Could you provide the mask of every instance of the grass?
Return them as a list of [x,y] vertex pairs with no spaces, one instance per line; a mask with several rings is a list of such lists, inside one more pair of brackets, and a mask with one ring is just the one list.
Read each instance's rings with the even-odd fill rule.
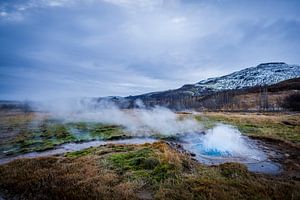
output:
[[112,164],[115,169],[122,173],[128,172],[132,173],[131,179],[142,179],[148,183],[154,184],[174,175],[175,168],[174,165],[159,160],[156,156],[153,149],[147,148],[143,148],[134,151],[130,151],[125,153],[114,154],[108,157],[108,161]]
[[[67,153],[63,156],[29,159],[19,159],[4,165],[0,165],[0,199],[3,195],[8,199],[300,199],[300,180],[287,175],[277,176],[271,176],[249,173],[244,165],[231,163],[215,166],[204,166],[191,159],[188,155],[178,152],[162,141],[153,144],[135,145],[111,145],[89,148],[79,151]],[[0,116],[0,127],[1,133],[0,150],[6,154],[14,154],[44,150],[66,142],[72,142],[96,139],[108,140],[128,137],[121,127],[96,123],[77,122],[73,123],[66,123],[45,117],[35,122],[36,118],[33,114],[23,115],[12,115]],[[299,126],[300,122],[299,115],[293,115],[275,114],[271,115],[263,114],[219,113],[207,113],[196,117],[207,128],[212,128],[216,122],[224,122],[232,124],[248,135],[273,138],[296,143],[300,141]]]
[[[20,199],[136,199],[134,192],[135,182],[125,182],[119,181],[119,176],[113,171],[107,170],[99,167],[93,158],[87,157],[74,160],[64,159],[51,157],[49,158],[42,158],[30,160],[22,160],[16,161],[6,166],[1,166],[0,172],[1,176],[0,181],[0,187],[4,193],[8,193],[8,198],[11,199],[15,198]],[[16,167],[15,172],[10,174],[6,174],[14,167]]]
[[108,145],[67,154],[63,157],[53,157],[17,160],[0,167],[0,184],[1,192],[10,198],[35,199],[154,199],[300,199],[300,185],[299,180],[293,180],[289,178],[260,175],[249,173],[244,165],[233,163],[229,163],[217,166],[204,166],[192,160],[187,156],[176,151],[163,142],[153,144],[137,145]]
[[1,141],[1,146],[0,150],[5,153],[3,154],[10,155],[14,154],[25,153],[35,151],[41,151],[55,147],[55,146],[63,143],[75,141],[77,139],[72,135],[71,135],[63,124],[46,124],[44,121],[40,126],[34,127],[27,126],[22,128],[18,127],[15,127],[16,131],[18,132],[15,137],[8,140]]
[[121,139],[128,138],[129,136],[124,130],[123,126],[104,124],[100,123],[82,122],[71,122],[73,123],[69,123],[65,124],[69,129],[72,135],[73,134],[77,139],[78,140],[84,140],[97,139],[106,140]]
[[92,138],[93,137],[105,140],[119,139],[129,137],[124,134],[124,133],[121,129],[122,127],[114,125],[109,125],[97,124],[90,130],[90,134]]
[[27,114],[19,113],[10,115],[6,113],[0,115],[1,122],[0,123],[1,138],[0,143],[0,155],[13,155],[37,151],[41,151],[53,148],[58,145],[70,142],[80,142],[94,140],[108,140],[119,139],[129,137],[122,127],[114,125],[110,125],[98,123],[77,122],[71,123],[63,123],[62,121],[50,118],[45,115],[41,115],[35,116],[35,113]]
[[211,128],[216,122],[223,122],[231,124],[238,127],[240,131],[248,135],[255,136],[271,138],[300,144],[300,114],[278,114],[274,113],[270,114],[248,113],[245,114],[241,113],[222,113],[208,112],[200,116],[195,117],[204,124],[207,128]]
[[94,150],[95,152],[95,148],[91,148],[93,147],[82,150],[73,152],[66,153],[66,154],[65,156],[69,158],[76,158],[87,155],[91,154]]

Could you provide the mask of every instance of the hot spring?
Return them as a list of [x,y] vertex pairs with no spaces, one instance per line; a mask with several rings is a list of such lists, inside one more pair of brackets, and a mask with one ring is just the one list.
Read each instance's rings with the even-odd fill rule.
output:
[[232,126],[223,124],[217,124],[216,126],[201,133],[190,133],[181,138],[181,143],[183,148],[195,154],[195,158],[200,162],[209,165],[213,165],[220,164],[228,162],[237,162],[242,163],[246,165],[250,171],[256,172],[267,173],[275,174],[280,172],[281,168],[279,164],[275,163],[269,159],[270,150],[266,150],[261,143],[246,136],[242,135],[240,131],[236,128]]

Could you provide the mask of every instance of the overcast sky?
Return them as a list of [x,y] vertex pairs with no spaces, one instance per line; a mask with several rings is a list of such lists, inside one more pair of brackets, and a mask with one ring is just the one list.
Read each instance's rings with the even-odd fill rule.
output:
[[300,64],[300,1],[284,0],[210,0],[69,0],[0,0],[0,99],[42,99],[62,97],[97,96],[107,96],[111,95],[122,96],[139,94],[154,91],[176,88],[188,83],[194,83],[206,78],[218,76],[248,67],[255,66],[262,62],[281,61],[291,64]]

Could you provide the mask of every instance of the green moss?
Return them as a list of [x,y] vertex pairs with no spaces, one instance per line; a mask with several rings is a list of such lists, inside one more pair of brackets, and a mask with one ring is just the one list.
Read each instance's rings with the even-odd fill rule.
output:
[[20,130],[19,134],[14,138],[5,142],[3,146],[5,146],[5,149],[3,149],[4,154],[7,155],[26,153],[36,151],[41,151],[53,148],[57,145],[68,142],[76,141],[76,138],[68,132],[67,128],[62,124],[48,124],[43,122],[39,127],[33,127],[27,126]]
[[173,164],[167,163],[160,163],[160,165],[156,166],[154,170],[151,172],[151,176],[157,181],[159,182],[165,179],[170,177],[174,178],[176,177],[175,166]]
[[70,152],[65,154],[66,157],[71,158],[77,158],[79,157],[88,155],[94,152],[95,152],[96,149],[94,148],[88,148],[80,151]]
[[124,138],[129,137],[123,132],[123,127],[115,125],[109,125],[100,123],[84,122],[76,122],[72,123],[68,123],[64,125],[70,130],[70,131],[72,135],[78,139],[76,140],[84,140],[84,141],[93,139],[110,140]]
[[110,140],[124,138],[129,137],[124,134],[122,127],[113,125],[107,125],[99,123],[75,122],[77,123],[63,123],[60,121],[52,119],[48,120],[46,120],[37,123],[37,126],[32,126],[30,121],[26,122],[29,124],[23,123],[23,122],[13,126],[12,131],[19,132],[16,136],[8,140],[1,141],[1,154],[10,155],[30,152],[35,151],[40,151],[53,148],[57,145],[70,142],[81,142],[93,140],[97,139],[106,140]]
[[170,177],[175,177],[175,166],[171,164],[164,162],[160,162],[157,158],[153,149],[147,148],[142,149],[133,151],[125,153],[120,153],[114,154],[108,157],[108,161],[118,170],[123,173],[129,172],[132,174],[131,179],[142,179],[152,183],[157,183]]
[[195,118],[197,121],[201,122],[201,123],[205,129],[209,129],[214,127],[216,125],[216,121],[218,120],[213,120],[209,118],[202,115],[196,115]]
[[121,127],[119,126],[96,124],[98,125],[93,126],[89,131],[92,138],[96,138],[104,140],[107,140],[118,139],[126,137],[126,136],[121,129]]
[[[72,136],[64,125],[65,124],[43,124],[40,128],[40,136],[45,139],[64,139],[69,140]],[[38,132],[37,135],[39,135]],[[75,139],[74,137],[73,139]]]
[[169,135],[157,133],[157,134],[152,135],[153,138],[163,140],[171,140],[175,141],[180,140],[178,139],[182,136],[180,134],[176,135]]
[[145,160],[151,155],[153,155],[153,150],[149,148],[143,148],[143,149],[135,151],[131,151],[126,153],[121,153],[115,154],[110,156],[108,160],[112,162],[114,166],[120,169],[125,170],[134,170],[143,169],[143,165]]
[[7,116],[7,119],[0,128],[0,132],[9,130],[10,132],[14,134],[13,137],[0,141],[0,154],[5,155],[10,155],[35,151],[40,151],[52,148],[63,143],[74,142],[81,142],[93,140],[108,140],[119,139],[128,137],[121,126],[102,124],[103,123],[85,122],[80,122],[64,123],[60,120],[46,117],[41,121],[35,121],[32,116],[25,116],[22,115],[14,117]]

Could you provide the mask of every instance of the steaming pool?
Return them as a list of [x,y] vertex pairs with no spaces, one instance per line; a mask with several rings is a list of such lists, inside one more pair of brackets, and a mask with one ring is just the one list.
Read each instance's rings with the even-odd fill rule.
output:
[[182,137],[180,143],[184,149],[194,154],[196,159],[201,163],[209,165],[215,165],[224,163],[229,162],[236,162],[241,163],[246,165],[249,171],[261,173],[276,174],[280,173],[282,168],[281,168],[280,164],[273,161],[269,158],[277,154],[277,152],[267,148],[260,142],[249,138],[249,137],[242,135],[238,129],[232,126],[223,124],[218,124],[214,127],[204,132],[200,133],[189,133]]

